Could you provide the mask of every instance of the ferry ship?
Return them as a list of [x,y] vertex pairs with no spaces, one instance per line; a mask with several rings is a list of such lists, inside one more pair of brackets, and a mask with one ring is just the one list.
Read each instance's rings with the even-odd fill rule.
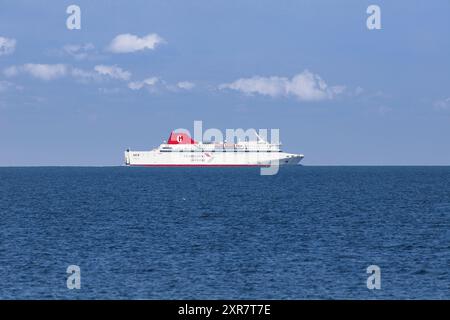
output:
[[248,166],[265,167],[273,165],[297,165],[305,156],[301,154],[284,153],[280,148],[281,144],[272,144],[262,139],[257,135],[258,139],[254,141],[247,141],[235,143],[219,142],[197,142],[184,132],[171,132],[168,140],[155,149],[148,151],[132,151],[128,149],[125,152],[125,165],[130,166],[159,167],[168,167],[179,166],[183,167],[196,166],[211,167],[215,166],[220,167],[241,167]]

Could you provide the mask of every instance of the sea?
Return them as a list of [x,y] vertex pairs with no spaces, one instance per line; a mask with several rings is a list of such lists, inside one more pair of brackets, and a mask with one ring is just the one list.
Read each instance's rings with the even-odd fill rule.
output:
[[260,175],[259,168],[146,168],[110,167],[0,167],[0,299],[450,299],[450,167],[366,166],[291,166],[281,168],[276,176]]

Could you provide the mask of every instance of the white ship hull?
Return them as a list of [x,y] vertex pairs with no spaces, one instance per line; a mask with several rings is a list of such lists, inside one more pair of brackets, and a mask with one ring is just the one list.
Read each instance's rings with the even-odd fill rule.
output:
[[169,152],[162,152],[154,150],[155,151],[131,151],[125,152],[125,164],[131,166],[259,166],[282,165],[295,165],[299,163],[303,157],[303,155],[285,153],[283,152]]

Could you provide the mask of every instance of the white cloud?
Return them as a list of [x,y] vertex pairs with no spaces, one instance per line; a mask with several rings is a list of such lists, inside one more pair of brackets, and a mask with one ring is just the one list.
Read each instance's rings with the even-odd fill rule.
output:
[[274,97],[293,96],[302,101],[317,101],[321,100],[332,99],[337,95],[341,94],[345,90],[345,86],[328,86],[320,76],[306,70],[301,73],[296,75],[291,79],[284,77],[273,76],[271,77],[264,77],[256,76],[249,78],[242,78],[230,83],[220,85],[218,89],[229,89],[239,91],[248,94],[259,94]]
[[26,73],[36,78],[47,81],[50,80],[65,76],[67,74],[68,68],[66,65],[60,64],[39,64],[30,63],[19,66],[11,66],[4,69],[3,72],[6,76],[11,77],[16,76],[20,73]]
[[149,90],[150,92],[163,91],[165,90],[171,92],[179,92],[182,90],[189,90],[193,89],[196,85],[192,82],[186,81],[181,81],[174,84],[167,83],[166,81],[157,77],[150,77],[140,81],[134,81],[128,83],[128,88],[132,90],[139,90],[145,88]]
[[263,77],[255,76],[251,78],[242,78],[228,84],[223,84],[218,88],[223,89],[230,89],[242,92],[248,94],[258,94],[271,96],[273,97],[283,95],[285,94],[288,83],[288,78],[272,77]]
[[62,64],[34,64],[30,63],[22,66],[21,69],[22,71],[27,73],[36,78],[38,78],[46,81],[55,79],[61,77],[65,76],[67,73],[67,66]]
[[155,50],[156,46],[160,44],[165,43],[165,40],[158,35],[154,33],[145,36],[141,38],[137,36],[130,34],[121,34],[115,37],[112,41],[108,47],[108,50],[114,53],[129,53],[146,49]]
[[434,104],[435,109],[440,110],[450,110],[450,97],[448,98],[436,101]]
[[107,76],[114,79],[117,79],[126,81],[130,79],[131,75],[130,71],[126,71],[121,68],[114,65],[115,66],[100,65],[96,65],[94,68],[95,71],[101,75]]
[[98,81],[105,80],[109,78],[118,80],[127,81],[131,78],[131,73],[117,66],[96,65],[93,70],[85,70],[62,64],[37,64],[29,63],[19,66],[12,66],[8,67],[3,70],[4,75],[10,77],[16,76],[21,73],[28,74],[36,78],[47,81],[66,76],[70,76],[82,82]]
[[0,37],[0,56],[4,55],[8,55],[13,53],[15,49],[16,43],[16,41],[17,40],[4,37]]
[[194,88],[195,86],[195,84],[191,82],[187,81],[180,81],[182,82],[178,82],[177,85],[178,88],[186,90],[190,90]]
[[139,90],[145,87],[152,87],[157,84],[157,82],[160,80],[156,77],[150,77],[152,78],[148,78],[142,81],[138,81],[130,82],[128,85],[129,88],[133,90]]
[[108,78],[123,81],[128,81],[131,77],[131,72],[124,70],[118,66],[96,65],[93,70],[87,70],[76,68],[71,68],[71,76],[84,83],[92,81],[100,82],[100,81],[108,79]]
[[84,44],[70,44],[66,45],[63,47],[63,51],[71,56],[77,60],[82,60],[88,58],[90,54],[92,54],[94,49],[95,49],[94,45],[91,43],[86,43]]
[[[100,84],[108,80],[126,81],[128,89],[135,90],[148,89],[151,93],[161,89],[176,92],[182,90],[191,90],[196,85],[188,81],[181,81],[172,85],[157,77],[149,77],[142,80],[131,81],[132,73],[115,65],[97,65],[92,69],[84,69],[62,64],[39,64],[29,63],[22,65],[8,67],[3,70],[3,74],[9,77],[17,76],[22,74],[26,74],[39,79],[47,81],[63,77],[67,77],[86,84],[94,82]],[[1,91],[8,87],[5,81],[0,88]],[[98,92],[106,93],[108,88],[101,88]]]
[[92,81],[100,81],[103,77],[98,73],[94,71],[80,69],[78,68],[72,68],[71,71],[71,76],[83,83],[86,83]]
[[133,90],[139,90],[145,85],[141,82],[135,81],[137,82],[130,82],[128,85],[129,88]]

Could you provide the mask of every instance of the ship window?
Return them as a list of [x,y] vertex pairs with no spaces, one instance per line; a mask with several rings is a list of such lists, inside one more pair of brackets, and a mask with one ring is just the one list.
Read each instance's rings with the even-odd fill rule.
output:
[[160,150],[160,152],[172,152],[172,150]]
[[249,150],[245,150],[245,152],[249,152]]

